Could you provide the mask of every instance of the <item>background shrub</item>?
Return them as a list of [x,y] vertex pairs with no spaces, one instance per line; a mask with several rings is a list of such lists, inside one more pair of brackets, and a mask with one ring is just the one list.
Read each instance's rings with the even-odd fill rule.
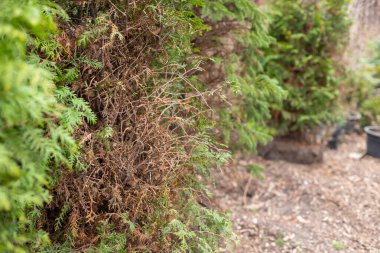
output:
[[325,0],[321,1],[281,0],[272,2],[271,7],[270,35],[277,41],[264,50],[265,54],[264,69],[268,75],[278,80],[283,88],[289,93],[282,107],[273,106],[272,111],[272,121],[280,133],[300,132],[304,129],[316,127],[322,122],[334,121],[338,107],[338,76],[336,71],[334,58],[342,47],[345,36],[350,22],[347,16],[347,1],[343,0],[335,1]]

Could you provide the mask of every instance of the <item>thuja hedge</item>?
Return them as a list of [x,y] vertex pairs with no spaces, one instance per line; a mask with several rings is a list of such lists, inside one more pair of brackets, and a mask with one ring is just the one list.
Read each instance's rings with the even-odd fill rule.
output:
[[[232,20],[245,26],[248,21],[250,32],[241,38],[246,40],[244,52],[236,56],[229,70],[229,83],[237,93],[249,93],[245,103],[234,109],[236,117],[249,129],[264,129],[263,118],[268,118],[268,104],[266,100],[274,89],[265,89],[267,83],[274,83],[266,76],[257,74],[250,65],[242,71],[235,68],[243,58],[248,59],[256,47],[254,43],[266,37],[261,25],[262,18],[250,1],[204,1],[194,0],[172,1],[165,0],[127,1],[59,1],[59,6],[49,1],[25,0],[17,1],[5,0],[0,2],[0,74],[0,174],[0,252],[215,252],[231,243],[231,225],[226,216],[218,213],[198,202],[198,197],[207,193],[199,178],[208,178],[211,168],[226,161],[228,153],[209,136],[215,123],[209,118],[207,97],[210,93],[207,86],[195,78],[204,57],[195,56],[193,40],[209,29],[203,19],[213,21]],[[254,146],[258,137],[250,137],[249,146]],[[245,113],[245,104],[250,104],[249,110]],[[194,9],[203,11],[197,16]]]

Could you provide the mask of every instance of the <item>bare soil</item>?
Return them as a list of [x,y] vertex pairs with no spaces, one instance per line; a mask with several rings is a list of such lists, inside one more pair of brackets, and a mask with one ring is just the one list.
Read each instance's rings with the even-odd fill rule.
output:
[[[214,206],[225,211],[230,211],[235,231],[240,242],[234,251],[238,253],[302,253],[310,252],[315,253],[353,252],[358,253],[380,253],[380,160],[367,156],[359,160],[357,152],[365,152],[365,135],[345,136],[342,144],[338,150],[326,150],[324,163],[312,165],[304,165],[294,164],[282,161],[267,161],[257,157],[236,156],[228,169],[222,173],[216,175],[216,183],[211,189],[214,194]],[[251,164],[258,164],[265,168],[264,173],[265,179],[259,180],[245,170]]]

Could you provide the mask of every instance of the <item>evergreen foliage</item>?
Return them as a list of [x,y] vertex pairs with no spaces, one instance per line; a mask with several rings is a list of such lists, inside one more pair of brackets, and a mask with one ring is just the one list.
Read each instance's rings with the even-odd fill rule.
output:
[[[287,93],[279,86],[277,81],[264,72],[261,60],[261,48],[267,48],[273,40],[268,34],[266,26],[266,16],[251,0],[226,1],[206,1],[201,13],[213,28],[198,44],[207,44],[208,39],[211,48],[221,46],[220,53],[212,54],[212,60],[216,63],[210,68],[215,68],[215,65],[222,65],[225,71],[224,83],[225,87],[223,91],[222,99],[217,101],[219,117],[217,126],[222,128],[225,142],[232,147],[255,150],[258,143],[264,143],[271,139],[273,132],[266,123],[270,118],[270,106],[279,105]],[[235,43],[235,48],[229,53],[223,52],[223,41],[226,37],[230,39],[229,43]]]
[[[55,54],[55,48],[49,44],[49,35],[57,30],[54,21],[54,15],[64,13],[56,6],[46,1],[21,0],[21,1],[5,0],[0,2],[0,72],[0,210],[0,252],[25,252],[27,245],[41,246],[50,243],[47,234],[35,228],[34,219],[40,214],[36,207],[40,207],[51,199],[48,193],[49,181],[48,172],[60,165],[71,166],[70,157],[77,155],[77,145],[71,136],[75,126],[81,124],[81,120],[63,116],[70,111],[78,113],[80,117],[91,114],[87,105],[73,95],[62,102],[70,104],[66,109],[60,101],[64,94],[63,90],[56,90],[53,81],[55,77],[53,72],[49,71],[38,56],[30,54],[27,48],[39,42],[45,53]],[[57,91],[58,99],[54,96]]]
[[334,120],[338,107],[338,83],[334,60],[334,56],[342,46],[350,22],[347,16],[347,9],[348,1],[344,0],[335,1],[329,0],[318,1],[286,0],[274,0],[271,6],[271,19],[269,32],[277,41],[265,50],[265,61],[264,68],[266,73],[279,81],[281,86],[289,93],[282,107],[274,106],[272,114],[275,127],[279,129],[280,133],[296,132],[306,128],[312,128],[317,126],[322,122],[328,122]]

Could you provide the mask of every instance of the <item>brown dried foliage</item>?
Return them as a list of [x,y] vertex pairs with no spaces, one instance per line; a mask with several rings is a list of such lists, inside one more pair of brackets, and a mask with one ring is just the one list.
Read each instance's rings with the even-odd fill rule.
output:
[[[115,224],[117,232],[129,231],[129,226],[121,221],[120,215],[125,213],[134,224],[142,225],[154,217],[158,205],[166,205],[168,210],[181,197],[178,189],[183,186],[186,174],[192,173],[193,168],[189,165],[190,151],[198,141],[194,136],[186,133],[193,131],[189,122],[201,112],[193,106],[194,97],[203,96],[192,88],[192,93],[176,97],[170,92],[175,83],[181,82],[191,86],[185,79],[193,70],[182,70],[181,76],[172,74],[179,70],[179,66],[165,65],[165,40],[164,31],[167,27],[157,26],[159,11],[145,8],[151,1],[130,1],[128,19],[118,6],[106,1],[97,5],[90,2],[82,2],[77,7],[83,8],[96,9],[78,20],[74,18],[71,24],[62,24],[62,33],[58,40],[65,48],[66,58],[82,56],[102,62],[104,67],[98,70],[86,65],[80,67],[80,79],[73,84],[71,88],[88,101],[99,119],[96,126],[85,126],[76,133],[80,138],[88,167],[85,171],[77,172],[62,171],[61,179],[52,192],[53,200],[45,211],[45,230],[54,232],[54,221],[65,203],[71,203],[70,213],[66,215],[64,227],[65,234],[52,239],[63,242],[69,235],[74,238],[76,248],[79,252],[99,242],[99,237],[96,233],[96,227],[105,221]],[[99,8],[107,9],[107,15],[113,18],[107,21],[110,29],[94,40],[84,49],[77,45],[78,37],[88,29],[85,19],[98,15]],[[128,250],[144,250],[149,246],[163,252],[170,250],[168,246],[160,245],[168,249],[159,248],[156,241],[162,232],[154,227],[159,225],[151,222],[152,231],[147,235],[137,227],[128,242]],[[113,130],[113,137],[107,141],[98,137],[98,131],[109,125]],[[161,66],[158,70],[152,68],[152,62],[158,54],[162,56]],[[119,31],[123,36],[124,40],[110,40],[112,31]],[[164,214],[160,218],[162,222],[170,220],[170,214]],[[167,203],[157,203],[163,198],[167,199]],[[161,78],[165,79],[165,83],[158,83]]]

